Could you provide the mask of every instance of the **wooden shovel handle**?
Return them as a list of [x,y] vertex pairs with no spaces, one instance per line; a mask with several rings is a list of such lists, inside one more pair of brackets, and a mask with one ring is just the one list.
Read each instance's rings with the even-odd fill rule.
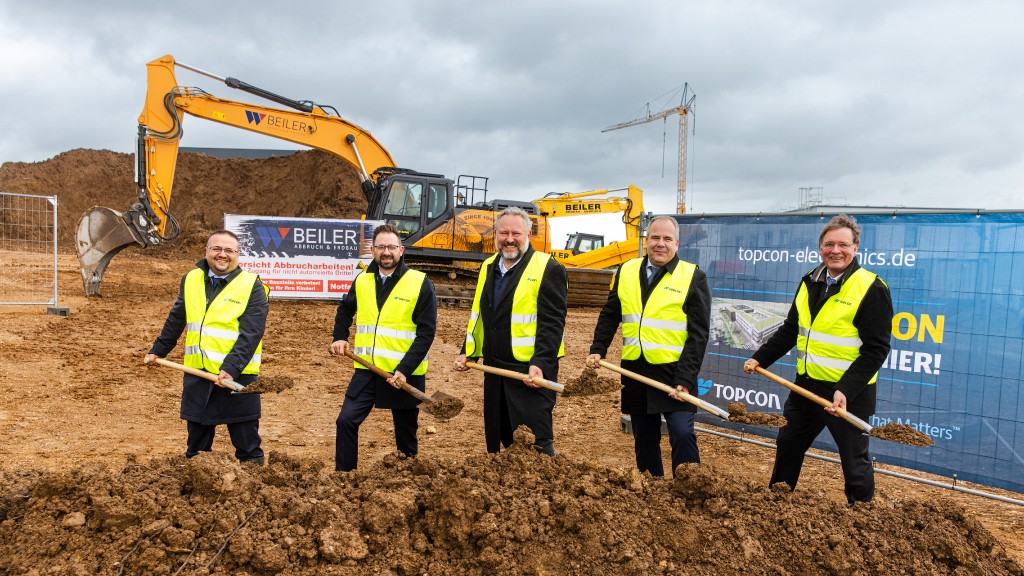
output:
[[[393,374],[389,373],[378,367],[371,362],[355,354],[349,350],[346,350],[345,355],[368,369],[377,375],[385,379],[393,378]],[[398,381],[402,389],[425,403],[432,403],[435,401],[429,396],[412,386],[406,382]]]
[[[755,370],[762,375],[798,394],[824,407],[832,407],[832,402],[815,394],[812,392],[758,366]],[[870,433],[873,427],[868,424],[858,417],[848,413],[844,408],[837,408],[835,414],[865,432]]]
[[[213,382],[217,382],[218,376],[214,374],[161,358],[156,358],[155,362],[160,365],[178,370]],[[245,387],[229,379],[222,381],[236,392],[243,391]]]
[[[486,372],[510,378],[521,380],[531,379],[531,377],[527,374],[481,364],[477,362],[466,362],[466,366],[472,368]],[[564,391],[564,386],[556,382],[537,377],[533,377],[532,382],[540,386],[560,393]]]
[[681,392],[674,388],[665,384],[603,360],[598,360],[601,366],[670,394],[674,394],[681,399],[724,419],[728,420],[729,414],[725,411],[690,394],[685,392]]

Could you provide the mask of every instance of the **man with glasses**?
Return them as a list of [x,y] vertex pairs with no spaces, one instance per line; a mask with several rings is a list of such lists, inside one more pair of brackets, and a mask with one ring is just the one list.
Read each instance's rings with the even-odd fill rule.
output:
[[[679,259],[677,253],[679,246],[678,224],[673,217],[663,216],[652,220],[646,239],[646,257],[624,262],[613,281],[608,299],[599,316],[587,364],[595,368],[604,356],[621,322],[623,343],[621,364],[623,368],[671,386],[679,391],[698,396],[697,379],[708,343],[711,298],[706,276],[696,265]],[[637,467],[642,472],[649,472],[654,476],[664,476],[661,449],[661,423],[663,416],[668,428],[673,475],[679,464],[700,462],[694,423],[696,406],[622,375],[621,412],[630,416]]]
[[796,384],[833,402],[824,408],[798,394],[790,393],[783,408],[787,423],[778,433],[776,457],[770,485],[783,482],[795,491],[805,453],[823,428],[828,428],[840,455],[844,477],[844,491],[849,503],[871,501],[875,492],[873,470],[868,449],[868,436],[836,415],[836,410],[843,409],[867,422],[875,410],[877,374],[889,353],[893,309],[889,289],[882,279],[860,267],[856,257],[861,231],[856,221],[846,215],[838,215],[825,225],[819,236],[820,265],[803,276],[786,320],[779,330],[744,363],[744,371],[754,374],[757,367],[767,367],[797,346],[797,369]]
[[[435,337],[437,308],[434,287],[424,273],[407,268],[402,259],[404,254],[399,229],[386,223],[375,229],[373,235],[373,262],[355,278],[350,289],[337,308],[330,354],[342,355],[350,351],[394,376],[384,380],[357,362],[336,423],[336,471],[351,471],[357,468],[359,427],[374,407],[391,410],[397,450],[408,457],[417,456],[418,399],[402,390],[401,383],[406,383],[423,392],[428,364],[426,355]],[[348,342],[349,330],[355,316],[356,331],[353,347]]]
[[216,425],[226,424],[238,460],[263,465],[265,461],[258,432],[261,406],[260,394],[232,394],[232,388],[223,382],[229,380],[247,386],[257,379],[261,365],[262,343],[268,311],[268,289],[256,275],[238,267],[239,245],[237,235],[222,229],[208,238],[205,258],[196,263],[196,268],[183,276],[178,297],[171,309],[161,332],[142,362],[152,366],[158,357],[165,357],[175,346],[182,332],[186,332],[184,365],[218,375],[216,383],[190,374],[184,374],[180,415],[187,423],[187,446],[185,454],[189,459],[202,451],[211,451]]

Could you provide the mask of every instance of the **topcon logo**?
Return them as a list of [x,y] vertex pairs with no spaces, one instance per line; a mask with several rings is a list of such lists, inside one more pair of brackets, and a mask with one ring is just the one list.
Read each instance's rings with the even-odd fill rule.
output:
[[249,110],[245,111],[248,123],[251,124],[259,125],[263,120],[266,116],[266,114],[254,112]]
[[781,399],[777,394],[739,387],[719,384],[710,380],[698,379],[698,391],[701,396],[713,390],[715,399],[722,399],[729,402],[743,402],[749,405],[781,410]]

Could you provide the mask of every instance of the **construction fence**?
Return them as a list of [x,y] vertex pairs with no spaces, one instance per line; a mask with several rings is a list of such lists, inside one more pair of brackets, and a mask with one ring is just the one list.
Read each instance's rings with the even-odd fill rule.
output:
[[57,218],[57,196],[37,196],[0,192],[0,305],[47,305],[55,308],[57,301],[57,245],[56,240]]

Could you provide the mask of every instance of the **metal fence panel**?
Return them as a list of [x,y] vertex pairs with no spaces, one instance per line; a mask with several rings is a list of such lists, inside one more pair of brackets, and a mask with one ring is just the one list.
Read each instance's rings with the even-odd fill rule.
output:
[[46,305],[55,306],[57,301],[57,247],[56,243],[57,211],[57,196],[37,196],[0,192],[0,304],[17,305]]

